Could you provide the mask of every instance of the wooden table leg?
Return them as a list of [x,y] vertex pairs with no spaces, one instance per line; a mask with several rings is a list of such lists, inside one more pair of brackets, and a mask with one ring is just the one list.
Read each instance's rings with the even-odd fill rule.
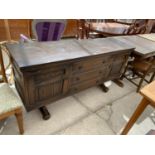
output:
[[145,109],[149,103],[149,101],[144,98],[142,100],[135,111],[127,124],[121,134],[124,135],[126,135],[136,121]]
[[99,85],[104,92],[108,92],[109,90],[109,88],[104,85],[106,84],[101,84]]
[[51,116],[48,110],[45,106],[43,106],[39,108],[40,111],[42,115],[42,117],[44,120],[48,120]]
[[124,87],[124,85],[121,80],[117,79],[116,79],[112,81],[120,87]]

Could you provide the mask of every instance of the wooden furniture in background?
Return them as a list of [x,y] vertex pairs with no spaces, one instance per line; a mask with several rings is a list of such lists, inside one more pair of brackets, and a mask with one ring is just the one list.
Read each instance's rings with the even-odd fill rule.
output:
[[7,19],[4,19],[4,24],[6,32],[7,41],[11,42],[9,41],[11,41],[11,36],[9,23]]
[[0,19],[0,41],[4,41],[8,39],[7,36],[7,32],[5,31],[7,31],[6,27],[4,23],[4,20]]
[[[154,59],[155,53],[155,42],[154,34],[143,34],[145,35],[131,36],[117,37],[118,40],[136,47],[135,49],[135,53],[131,55],[134,59],[127,64],[126,69],[125,69],[121,79],[125,78],[124,77],[137,86],[137,92],[139,91],[142,85],[143,81],[147,82],[148,83],[152,82],[153,78],[154,80],[155,72],[155,57]],[[133,78],[129,77],[130,73],[126,75],[126,72],[129,70],[133,71],[132,72]],[[150,80],[147,80],[146,77],[148,74],[152,73]],[[135,81],[136,78],[141,78],[138,84]],[[154,37],[154,42],[153,40]],[[136,77],[135,76],[136,74]]]
[[20,100],[13,91],[8,85],[8,84],[5,83],[0,86],[0,120],[2,120],[12,115],[16,115],[15,116],[17,120],[18,125],[20,134],[23,134],[24,133],[23,122],[22,109],[22,105]]
[[132,25],[135,21],[137,19],[113,19],[110,21],[108,22],[113,22],[127,25]]
[[10,41],[12,40],[19,41],[20,34],[24,34],[28,37],[30,37],[31,36],[30,31],[31,27],[30,29],[30,24],[31,20],[27,19],[0,19],[0,41]]
[[81,19],[77,20],[77,39],[81,39],[88,38],[86,39],[91,38],[100,38],[101,36],[101,34],[97,32],[93,31],[90,30],[90,24],[93,23],[99,24],[104,23],[105,23],[106,20],[104,19]]
[[[127,32],[127,30],[129,27],[129,25],[122,24],[114,22],[108,23],[110,22],[105,23],[105,22],[101,23],[92,23],[88,24],[87,28],[88,34],[89,36],[89,33],[94,32],[104,36],[105,37],[112,36],[116,36],[123,35],[126,30]],[[90,36],[86,37],[89,38],[89,37]]]
[[138,35],[134,35],[130,36],[123,36],[111,37],[114,38],[119,42],[122,42],[131,46],[135,47],[134,51],[134,55],[142,57],[143,59],[153,57],[151,56],[155,56],[155,44],[154,42],[150,40],[145,38]]
[[78,34],[77,29],[77,20],[75,19],[67,19],[67,23],[63,36],[63,38],[73,38],[77,37],[77,32]]
[[115,20],[110,21],[112,22],[86,22],[85,27],[85,28],[87,31],[87,38],[89,38],[89,33],[97,33],[105,37],[113,36],[130,35],[140,34],[149,33],[151,32],[151,29],[153,24],[151,20],[145,19],[139,20],[141,19],[138,19],[133,22],[134,23],[129,24],[129,23],[122,22]]
[[133,24],[130,25],[129,29],[125,32],[124,33],[128,35],[143,34],[152,32],[151,31],[151,27],[150,29],[151,25],[149,24],[151,24],[149,19],[136,19]]
[[104,39],[86,40],[62,40],[58,42],[38,42],[22,44],[22,46],[19,44],[7,44],[6,46],[10,53],[11,54],[16,87],[28,112],[32,110],[43,106],[57,100],[80,91],[96,85],[103,85],[104,81],[119,79],[121,75],[125,63],[128,57],[133,50],[133,47],[128,45],[124,43],[117,43],[115,39],[109,38]]
[[140,103],[131,117],[129,121],[125,127],[121,134],[123,135],[127,134],[133,125],[145,109],[148,105],[155,107],[155,81],[153,81],[153,82],[149,84],[140,90],[140,94],[144,97],[143,98]]
[[[0,19],[0,41],[13,40],[19,41],[19,35],[22,34],[26,35],[28,37],[34,38],[33,37],[31,29],[31,22],[34,20],[32,19]],[[120,25],[118,24],[128,25],[128,26],[132,25],[128,20],[110,19],[81,19],[83,20],[75,19],[67,19],[67,24],[66,29],[64,33],[64,38],[74,37],[78,37],[79,31],[77,21],[84,21],[90,23],[114,23]],[[149,25],[146,33],[148,33],[152,30],[154,26],[153,26],[155,22],[153,22],[155,21],[150,19],[148,23],[148,25]],[[104,34],[105,36],[109,36],[118,35],[112,32],[111,33],[107,30],[106,30]],[[99,31],[98,29],[94,28],[93,29],[93,30],[97,30],[102,34],[103,34],[103,31],[101,30]],[[111,28],[107,28],[110,30],[111,30]],[[131,29],[134,30],[136,29]],[[108,33],[106,32],[108,31]],[[80,31],[81,33],[81,30]]]
[[[32,33],[31,22],[32,24],[33,19],[4,19],[0,19],[0,41],[7,41],[14,40],[19,41],[20,34],[23,34],[27,36],[27,37],[34,38],[34,37]],[[67,19],[67,24],[63,37],[66,38],[76,37],[77,35],[77,20],[75,19]]]
[[152,33],[148,34],[141,34],[137,36],[139,36],[146,39],[150,40],[155,42],[155,33]]
[[[131,82],[137,86],[137,91],[138,93],[144,81],[148,83],[151,83],[153,80],[155,76],[155,59],[153,56],[150,61],[150,59],[145,59],[135,58],[132,62],[128,63],[127,67],[126,68],[122,77],[123,80],[123,76],[124,77]],[[130,75],[131,76],[130,72],[129,75],[126,75],[126,71],[130,71],[128,70],[132,71],[132,78],[130,77],[131,78],[127,77]],[[140,78],[140,80],[138,84],[134,80],[138,78]],[[149,75],[152,74],[149,80],[146,79],[147,75]]]
[[86,25],[85,19],[78,19],[77,22],[77,39],[84,39],[86,36],[86,30],[85,23]]

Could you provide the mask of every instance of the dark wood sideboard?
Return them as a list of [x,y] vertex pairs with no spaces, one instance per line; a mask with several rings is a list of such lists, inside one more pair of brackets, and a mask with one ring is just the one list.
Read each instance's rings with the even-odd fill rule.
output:
[[63,40],[56,42],[38,42],[18,44],[5,44],[10,53],[11,54],[14,74],[15,85],[27,111],[30,111],[34,109],[39,108],[45,105],[69,95],[76,93],[80,91],[96,85],[102,85],[106,81],[110,80],[119,79],[123,69],[123,67],[129,55],[133,50],[134,48],[113,38],[100,38],[102,39],[86,40]]

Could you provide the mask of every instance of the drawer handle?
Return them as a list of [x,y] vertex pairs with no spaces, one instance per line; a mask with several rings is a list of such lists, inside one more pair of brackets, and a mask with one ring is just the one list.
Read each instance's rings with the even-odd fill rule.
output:
[[79,66],[78,69],[80,70],[84,67],[81,66]]
[[104,65],[105,61],[105,60],[103,60],[102,62]]
[[81,79],[78,77],[75,79],[78,81]]
[[74,91],[77,91],[79,89],[75,88],[74,87]]

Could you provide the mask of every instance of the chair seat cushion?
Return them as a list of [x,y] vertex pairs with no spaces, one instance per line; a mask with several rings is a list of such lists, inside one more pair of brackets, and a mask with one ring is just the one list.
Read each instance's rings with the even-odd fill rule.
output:
[[13,91],[8,85],[9,84],[3,83],[5,84],[1,84],[0,87],[0,114],[3,114],[14,110],[22,107],[22,103],[21,101]]

